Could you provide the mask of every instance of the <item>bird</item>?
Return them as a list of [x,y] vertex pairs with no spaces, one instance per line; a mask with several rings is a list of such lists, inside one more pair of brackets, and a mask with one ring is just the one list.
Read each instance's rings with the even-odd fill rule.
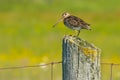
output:
[[77,36],[79,36],[81,28],[82,29],[91,30],[90,24],[86,23],[85,21],[80,18],[70,14],[68,12],[64,12],[62,15],[62,17],[52,26],[55,27],[59,22],[63,21],[64,25],[69,28],[73,30],[77,30],[78,31]]

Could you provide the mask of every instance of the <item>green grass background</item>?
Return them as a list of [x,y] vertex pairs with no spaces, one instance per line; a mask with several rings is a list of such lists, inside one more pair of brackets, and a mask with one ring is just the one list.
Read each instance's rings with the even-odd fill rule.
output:
[[[65,34],[70,34],[75,35],[75,32],[65,27],[63,23],[62,22],[58,24],[56,28],[52,28],[52,25],[60,18],[62,13],[66,11],[83,19],[87,22],[91,24],[92,30],[93,31],[82,30],[80,36],[82,38],[94,44],[102,50],[101,57],[101,61],[103,62],[116,63],[120,63],[120,9],[120,0],[67,0],[0,0],[0,67],[9,67],[13,66],[30,65],[34,65],[43,63],[47,63],[53,61],[61,61],[61,56],[62,51],[61,47],[62,43],[62,39]],[[50,80],[50,67],[46,67],[44,68],[34,68],[22,69],[8,70],[4,70],[0,71],[0,80]],[[61,65],[59,64],[54,66],[54,80],[60,80],[62,79],[61,70]],[[110,66],[104,66],[106,65],[102,66],[102,80],[109,80],[110,72]],[[113,80],[120,80],[120,67],[115,65],[113,73]]]

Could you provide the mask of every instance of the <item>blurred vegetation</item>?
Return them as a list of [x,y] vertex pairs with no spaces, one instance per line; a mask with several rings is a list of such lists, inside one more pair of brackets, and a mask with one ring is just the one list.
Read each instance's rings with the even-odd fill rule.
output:
[[[71,30],[66,28],[63,24],[63,23],[58,24],[57,28],[52,28],[52,25],[60,18],[62,13],[65,11],[67,11],[74,15],[78,16],[83,19],[87,22],[90,23],[93,30],[92,31],[82,30],[80,36],[82,38],[90,42],[95,44],[97,46],[102,49],[101,57],[101,61],[104,62],[110,62],[119,63],[120,59],[120,49],[119,51],[120,43],[120,36],[119,38],[120,32],[120,0],[92,0],[94,1],[88,0],[0,0],[0,63],[0,67],[18,66],[23,65],[31,65],[50,62],[53,61],[61,61],[61,55],[62,51],[61,49],[62,39],[65,34],[70,34],[75,35],[75,32]],[[46,77],[42,78],[40,77],[44,72],[40,70],[36,68],[35,70],[34,69],[9,71],[2,71],[0,74],[1,80],[13,80],[13,78],[16,80],[32,80],[36,77],[39,80],[49,80]],[[55,77],[56,80],[61,80],[61,70],[60,66],[56,67],[55,66],[56,71],[60,72],[56,74]],[[120,76],[120,72],[116,72],[115,79],[113,80],[119,80]],[[109,75],[110,74],[103,74],[103,80],[107,80]],[[108,73],[109,73],[109,71],[107,67],[106,67],[103,72]],[[49,76],[49,68],[45,73],[45,74]],[[116,69],[114,70],[116,71],[120,69],[120,68]],[[37,71],[35,74],[34,70],[35,71]],[[8,76],[9,74],[9,77],[5,77]],[[10,73],[12,72],[13,74]]]

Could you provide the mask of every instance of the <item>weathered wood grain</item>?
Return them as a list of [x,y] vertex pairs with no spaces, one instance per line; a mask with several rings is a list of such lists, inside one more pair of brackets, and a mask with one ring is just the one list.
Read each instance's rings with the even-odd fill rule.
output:
[[63,46],[61,47],[63,47],[62,51],[63,49],[62,56],[62,66],[63,80],[101,80],[101,76],[100,72],[101,74],[100,67],[100,49],[99,49],[92,44],[87,42],[87,41],[84,40],[77,37],[73,36],[66,35],[63,39]]

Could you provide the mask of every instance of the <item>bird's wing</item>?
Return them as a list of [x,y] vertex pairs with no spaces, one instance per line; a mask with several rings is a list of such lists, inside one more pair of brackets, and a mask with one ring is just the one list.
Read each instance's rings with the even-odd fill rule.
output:
[[77,18],[76,20],[74,16],[70,16],[65,19],[70,25],[76,27],[74,26],[78,26],[78,23],[79,25]]
[[83,20],[75,16],[72,16],[77,23],[77,26],[83,26],[87,25],[89,26],[91,25],[87,23]]

